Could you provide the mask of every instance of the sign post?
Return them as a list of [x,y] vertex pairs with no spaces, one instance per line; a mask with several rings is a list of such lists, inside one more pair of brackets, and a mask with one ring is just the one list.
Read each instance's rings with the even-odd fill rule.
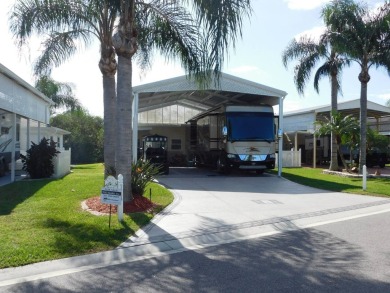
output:
[[117,205],[118,221],[123,221],[123,177],[120,173],[120,175],[118,175],[118,180],[117,180],[112,176],[108,176],[105,181],[105,186],[102,188],[101,193],[101,202],[103,203],[110,204],[110,210],[109,225],[110,227],[111,217],[111,205]]

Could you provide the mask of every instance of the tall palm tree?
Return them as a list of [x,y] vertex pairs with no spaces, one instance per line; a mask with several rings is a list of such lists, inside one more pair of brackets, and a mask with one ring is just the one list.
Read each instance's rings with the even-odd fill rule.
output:
[[40,76],[37,80],[35,84],[35,88],[36,88],[46,96],[51,99],[54,103],[50,110],[53,114],[57,109],[64,108],[66,110],[74,111],[81,108],[81,104],[74,95],[73,90],[71,84],[56,81],[49,76]]
[[347,55],[349,59],[356,62],[360,67],[360,72],[358,76],[361,85],[360,104],[360,132],[359,171],[362,172],[363,165],[366,165],[366,153],[367,149],[366,145],[367,133],[367,86],[370,79],[369,69],[373,66],[377,67],[381,66],[385,67],[390,75],[390,2],[386,1],[374,12],[370,11],[366,4],[358,4],[351,0],[335,0],[325,6],[323,10],[324,19],[328,29],[328,36],[338,51]]
[[329,119],[327,116],[323,116],[323,120],[317,120],[314,125],[318,126],[315,132],[319,135],[328,135],[331,133],[335,134],[336,147],[339,154],[342,162],[345,169],[348,169],[344,156],[341,150],[342,137],[344,138],[356,133],[356,130],[359,129],[359,125],[357,119],[351,115],[346,115],[348,116],[343,117],[341,113],[336,111],[332,111]]
[[99,67],[102,74],[104,110],[104,159],[106,170],[115,165],[115,118],[116,84],[115,77],[117,65],[115,53],[112,43],[112,37],[115,27],[115,22],[118,12],[115,0],[95,0],[91,1],[81,0],[17,0],[12,8],[10,18],[10,28],[18,42],[19,47],[25,46],[34,33],[46,38],[42,43],[44,49],[34,66],[34,70],[37,75],[49,73],[52,66],[58,66],[64,62],[78,50],[80,42],[88,45],[95,36],[100,41],[100,54]]
[[217,78],[222,66],[226,51],[230,45],[234,46],[237,36],[241,35],[243,17],[251,14],[250,0],[154,0],[148,1],[120,0],[120,17],[117,31],[113,38],[115,50],[118,57],[117,95],[117,133],[116,152],[117,156],[116,171],[124,176],[124,191],[125,199],[131,199],[131,170],[132,154],[131,150],[132,126],[131,120],[132,108],[132,65],[133,58],[142,60],[143,64],[148,64],[152,52],[157,50],[169,58],[178,58],[188,74],[195,77],[197,81],[204,82],[209,80],[212,70]]
[[[340,81],[339,76],[343,66],[348,65],[348,61],[335,51],[323,36],[320,41],[317,42],[303,35],[298,41],[294,39],[283,52],[282,57],[283,64],[286,67],[291,60],[298,59],[297,63],[294,69],[294,81],[297,89],[300,94],[304,94],[305,85],[310,78],[311,72],[318,64],[319,62],[323,62],[317,69],[314,78],[314,87],[318,94],[319,92],[319,82],[321,78],[326,77],[330,78],[331,88],[331,112],[337,111],[337,100],[338,92],[340,89]],[[332,130],[331,135],[331,161],[329,169],[332,170],[338,170],[337,146],[336,137]]]
[[[84,43],[89,41],[91,35],[96,35],[101,43],[102,62],[100,68],[108,71],[107,75],[103,74],[103,85],[106,90],[106,76],[113,78],[117,68],[117,102],[105,107],[105,124],[110,117],[116,120],[117,129],[109,127],[109,131],[105,128],[105,135],[113,134],[116,139],[105,140],[105,153],[107,141],[116,142],[115,163],[116,173],[124,175],[124,192],[126,201],[131,199],[131,174],[132,88],[132,66],[134,59],[146,68],[150,63],[153,51],[160,51],[169,59],[178,58],[189,75],[204,83],[209,80],[212,71],[217,78],[222,66],[226,52],[230,45],[234,46],[237,37],[242,35],[242,19],[251,13],[250,0],[141,0],[137,1],[131,0],[70,0],[18,0],[11,17],[11,28],[22,47],[32,32],[49,35],[49,39],[44,43],[46,50],[35,67],[38,72],[49,64],[58,65],[74,53],[77,47],[74,41],[79,36]],[[117,10],[120,13],[115,35],[112,36]],[[114,90],[108,94],[104,93],[104,103],[116,95]],[[118,57],[118,67],[116,68],[113,47]]]

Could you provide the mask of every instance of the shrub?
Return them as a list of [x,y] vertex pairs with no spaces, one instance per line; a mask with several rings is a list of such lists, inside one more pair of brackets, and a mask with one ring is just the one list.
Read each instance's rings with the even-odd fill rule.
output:
[[26,151],[26,156],[21,155],[23,165],[23,169],[29,174],[31,179],[46,178],[51,177],[54,173],[54,169],[53,158],[60,152],[56,150],[56,143],[50,139],[42,138],[39,144],[32,143],[32,145],[30,149]]
[[132,164],[131,183],[132,192],[133,196],[142,196],[144,193],[146,185],[153,180],[156,175],[161,174],[160,167],[153,164],[149,161],[144,161],[140,158],[137,162]]

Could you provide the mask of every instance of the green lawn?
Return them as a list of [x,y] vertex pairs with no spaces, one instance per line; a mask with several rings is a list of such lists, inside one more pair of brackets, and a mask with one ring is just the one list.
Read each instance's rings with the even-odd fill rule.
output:
[[[95,216],[81,209],[81,202],[88,198],[99,195],[103,184],[103,164],[75,166],[70,174],[59,180],[50,179],[29,181],[21,181],[0,187],[0,268],[19,266],[31,263],[102,251],[115,248],[141,227],[148,223],[154,215],[147,213],[136,213],[124,216],[124,221],[119,223],[115,214],[111,220],[111,229],[109,229],[109,216]],[[149,198],[149,187],[152,187],[152,201],[161,205],[161,209],[171,203],[173,199],[171,192],[157,184],[148,185],[147,197]]]
[[[129,215],[125,215],[123,224],[117,221],[116,215],[112,216],[111,230],[108,226],[108,216],[95,216],[81,209],[81,202],[86,199],[100,194],[103,183],[103,166],[99,164],[75,166],[72,173],[61,179],[56,180],[50,179],[45,180],[23,181],[0,187],[0,268],[18,266],[36,262],[108,250],[118,246],[142,226],[148,223],[154,215],[146,213],[137,213]],[[322,174],[322,169],[302,168],[283,168],[283,177],[290,180],[306,185],[327,190],[371,195],[390,196],[390,178],[369,178],[367,184],[367,191],[362,191],[362,179],[340,177],[335,175]],[[157,184],[151,184],[152,192],[152,201],[164,207],[173,201],[173,196],[169,191]],[[149,186],[145,195],[149,198]],[[276,170],[270,172],[276,174]]]
[[[321,189],[333,191],[360,194],[380,196],[390,196],[390,178],[379,177],[371,178],[367,178],[367,187],[366,191],[362,191],[362,178],[353,178],[343,177],[335,175],[325,174],[322,173],[323,169],[318,168],[316,169],[303,167],[305,168],[283,168],[282,173],[283,177],[292,181],[305,185]],[[277,171],[273,170],[271,173],[277,174]]]

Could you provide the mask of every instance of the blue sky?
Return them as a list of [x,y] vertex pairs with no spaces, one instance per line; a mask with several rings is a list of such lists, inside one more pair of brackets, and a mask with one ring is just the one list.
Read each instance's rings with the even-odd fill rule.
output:
[[[242,39],[238,40],[235,50],[231,49],[224,68],[223,72],[282,90],[288,93],[285,102],[284,111],[286,112],[330,103],[330,88],[328,78],[321,81],[319,95],[314,91],[312,78],[308,83],[303,97],[298,94],[293,81],[293,61],[286,70],[281,61],[282,53],[292,39],[302,34],[317,35],[323,25],[320,14],[321,7],[330,0],[252,0],[253,14],[251,18],[244,23]],[[101,74],[98,68],[99,53],[98,44],[93,42],[88,48],[84,48],[76,55],[66,63],[53,71],[53,77],[57,80],[74,84],[77,97],[91,114],[102,116],[103,110]],[[12,35],[8,32],[7,13],[14,0],[0,0],[0,35],[2,42],[0,62],[28,82],[33,83],[31,64],[39,49],[39,38],[34,38],[29,49],[19,52],[12,39]],[[165,63],[164,59],[155,56],[152,69],[141,76],[139,69],[134,67],[133,84],[137,85],[177,76],[185,74],[178,63]],[[371,68],[371,80],[368,85],[368,100],[384,105],[390,98],[390,78],[384,68]],[[360,84],[357,77],[360,69],[354,65],[343,71],[342,80],[342,87],[343,95],[338,97],[340,102],[360,98]],[[366,1],[371,8],[385,1]]]

